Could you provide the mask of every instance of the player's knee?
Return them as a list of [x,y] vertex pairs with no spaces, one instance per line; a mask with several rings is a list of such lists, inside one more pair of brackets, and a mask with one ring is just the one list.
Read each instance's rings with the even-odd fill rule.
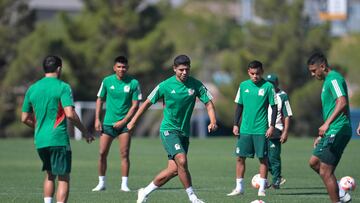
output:
[[123,159],[128,159],[129,157],[129,151],[127,150],[121,150],[120,154],[121,158],[121,159],[125,160]]

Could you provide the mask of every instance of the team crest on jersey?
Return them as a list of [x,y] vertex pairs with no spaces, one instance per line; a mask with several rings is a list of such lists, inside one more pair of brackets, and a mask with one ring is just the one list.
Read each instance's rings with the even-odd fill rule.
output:
[[124,92],[130,92],[130,87],[131,86],[128,85],[124,86]]
[[259,89],[258,94],[260,96],[264,96],[265,92],[264,89],[260,88],[262,89]]
[[180,150],[181,148],[182,147],[178,144],[175,144],[174,146],[176,150]]
[[194,92],[194,89],[188,89],[188,93],[190,96],[194,94],[195,90]]

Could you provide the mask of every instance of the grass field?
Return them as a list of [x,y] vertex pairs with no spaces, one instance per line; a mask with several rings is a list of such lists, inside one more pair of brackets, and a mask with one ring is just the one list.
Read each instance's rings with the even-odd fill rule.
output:
[[[158,139],[133,139],[131,153],[131,172],[129,180],[129,187],[133,190],[129,193],[119,192],[120,184],[120,165],[117,142],[113,145],[108,159],[107,190],[99,193],[91,192],[91,190],[97,183],[98,140],[89,145],[84,142],[72,141],[73,159],[73,164],[71,176],[71,188],[69,202],[135,202],[137,197],[136,190],[148,184],[157,172],[166,166],[167,157]],[[257,191],[250,186],[251,177],[257,172],[258,163],[257,159],[248,159],[245,179],[246,191],[244,196],[228,197],[224,195],[233,189],[235,182],[235,158],[233,154],[235,139],[231,138],[212,138],[210,139],[192,139],[189,154],[189,165],[192,176],[194,187],[199,197],[210,203],[233,202],[250,202],[258,198]],[[31,139],[1,139],[0,144],[0,191],[0,202],[42,202],[42,184],[44,173],[40,172],[40,162]],[[283,147],[282,155],[283,161],[283,176],[288,180],[281,190],[268,189],[266,197],[262,198],[268,203],[283,202],[302,202],[312,203],[329,202],[327,193],[320,179],[308,166],[307,161],[311,152],[312,139],[290,139]],[[360,140],[352,140],[346,150],[336,172],[338,179],[342,176],[349,175],[360,181]],[[148,201],[156,203],[161,202],[188,202],[187,196],[178,179],[174,178],[162,188],[152,193]],[[353,202],[360,202],[360,194],[359,189],[352,193]]]

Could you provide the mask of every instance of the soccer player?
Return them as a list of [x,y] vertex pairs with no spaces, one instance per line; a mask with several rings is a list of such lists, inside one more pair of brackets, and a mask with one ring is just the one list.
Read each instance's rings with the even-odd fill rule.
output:
[[[237,157],[236,162],[236,188],[226,196],[232,196],[244,194],[244,186],[245,162],[246,158],[253,158],[255,153],[260,162],[259,170],[260,176],[260,186],[258,192],[258,196],[265,196],[265,190],[268,167],[267,150],[268,138],[271,137],[275,128],[275,124],[277,112],[277,108],[274,89],[273,85],[262,78],[263,72],[262,63],[256,60],[249,63],[248,68],[248,74],[250,79],[245,81],[240,84],[235,100],[237,104],[234,120],[233,134],[238,137],[235,153]],[[268,108],[270,104],[272,111],[270,123],[270,127],[268,127]],[[242,117],[241,126],[239,132],[239,125],[240,117]]]
[[[277,104],[277,108],[278,112],[277,114],[275,128],[273,136],[268,140],[268,160],[269,170],[272,175],[272,182],[271,186],[275,189],[279,189],[281,184],[285,183],[286,179],[282,178],[281,173],[281,144],[283,144],[287,141],[288,137],[288,132],[290,124],[290,119],[293,115],[292,112],[287,93],[279,88],[279,80],[276,74],[270,74],[266,76],[266,80],[271,83],[272,83],[275,89]],[[272,111],[271,106],[268,109],[268,119],[271,120]]]
[[315,172],[319,174],[326,188],[332,202],[347,202],[351,200],[350,195],[339,189],[334,172],[341,158],[343,152],[347,144],[351,138],[352,131],[350,123],[349,104],[347,85],[343,76],[334,70],[330,70],[326,57],[321,53],[315,53],[309,57],[307,64],[312,76],[319,80],[323,80],[322,92],[321,94],[322,108],[324,123],[318,128],[318,136],[315,140],[313,153],[309,161],[310,166]]
[[60,58],[56,56],[47,56],[43,62],[43,68],[45,73],[44,77],[29,87],[25,95],[22,111],[21,121],[30,127],[35,129],[34,135],[35,145],[40,158],[43,164],[42,171],[46,170],[46,174],[43,186],[44,203],[51,203],[55,190],[55,184],[56,176],[58,179],[58,186],[56,194],[56,202],[67,202],[69,192],[69,188],[71,165],[71,151],[69,137],[67,130],[67,119],[69,119],[84,135],[88,143],[94,140],[94,137],[90,136],[86,129],[80,121],[73,107],[73,99],[70,85],[64,82],[59,79],[62,67],[62,62]]
[[[107,158],[110,147],[114,139],[118,138],[120,151],[121,163],[121,170],[122,178],[120,190],[127,192],[131,190],[128,187],[128,179],[130,164],[129,156],[131,136],[126,126],[138,108],[141,97],[139,82],[135,79],[127,74],[129,67],[127,58],[124,56],[115,57],[113,69],[115,73],[104,78],[97,95],[95,119],[95,131],[101,131],[99,150],[98,170],[99,178],[98,185],[91,191],[101,191],[106,189],[106,180],[105,178],[107,166]],[[102,125],[100,120],[102,107],[103,103],[106,99],[106,111],[103,123]]]
[[210,120],[207,131],[211,132],[217,129],[215,110],[210,92],[206,88],[200,81],[190,76],[190,60],[188,56],[184,55],[179,55],[174,60],[173,68],[175,75],[160,83],[151,93],[146,100],[141,106],[127,126],[129,130],[133,129],[141,115],[153,104],[161,99],[164,103],[164,108],[163,112],[164,116],[160,128],[160,136],[163,145],[168,155],[168,163],[167,167],[159,173],[147,187],[139,189],[137,203],[145,202],[151,192],[160,187],[176,176],[178,176],[186,191],[191,202],[194,203],[202,203],[203,201],[197,198],[193,190],[191,178],[188,168],[187,155],[189,144],[190,119],[192,114],[196,99],[199,98],[201,102],[205,104]]

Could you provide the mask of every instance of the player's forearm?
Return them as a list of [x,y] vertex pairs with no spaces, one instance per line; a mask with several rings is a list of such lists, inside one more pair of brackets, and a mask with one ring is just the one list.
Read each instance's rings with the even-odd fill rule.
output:
[[348,104],[346,98],[344,96],[340,96],[342,97],[337,98],[335,108],[333,112],[325,122],[328,125],[330,125],[340,113],[344,111],[345,108]]
[[134,116],[133,117],[130,122],[134,123],[135,124],[136,124],[138,120],[142,115],[152,104],[150,101],[151,100],[146,99],[145,101],[139,108],[136,112]]
[[130,121],[138,109],[139,107],[139,102],[137,101],[135,102],[133,101],[132,105],[129,110],[125,117],[123,119],[125,122],[126,123]]
[[215,107],[213,103],[211,102],[213,101],[209,101],[206,105],[207,110],[210,121],[210,123],[211,123],[215,124],[216,122],[216,118]]
[[284,122],[284,126],[283,133],[287,134],[290,126],[290,123],[291,117],[285,117]]
[[240,119],[242,114],[243,109],[243,105],[237,104],[234,117],[234,126],[239,126]]
[[22,114],[21,121],[26,125],[32,128],[34,128],[35,127],[35,123],[33,115],[31,113],[23,112]]
[[272,105],[271,107],[272,111],[270,123],[270,126],[275,127],[277,115],[278,110],[277,109],[277,105]]
[[70,107],[65,107],[64,110],[67,120],[68,118],[82,133],[86,134],[87,132],[86,128],[85,127],[81,122],[77,114],[72,106],[68,106]]
[[101,116],[102,105],[103,103],[101,100],[101,98],[97,98],[96,102],[95,117],[96,120],[100,120]]

